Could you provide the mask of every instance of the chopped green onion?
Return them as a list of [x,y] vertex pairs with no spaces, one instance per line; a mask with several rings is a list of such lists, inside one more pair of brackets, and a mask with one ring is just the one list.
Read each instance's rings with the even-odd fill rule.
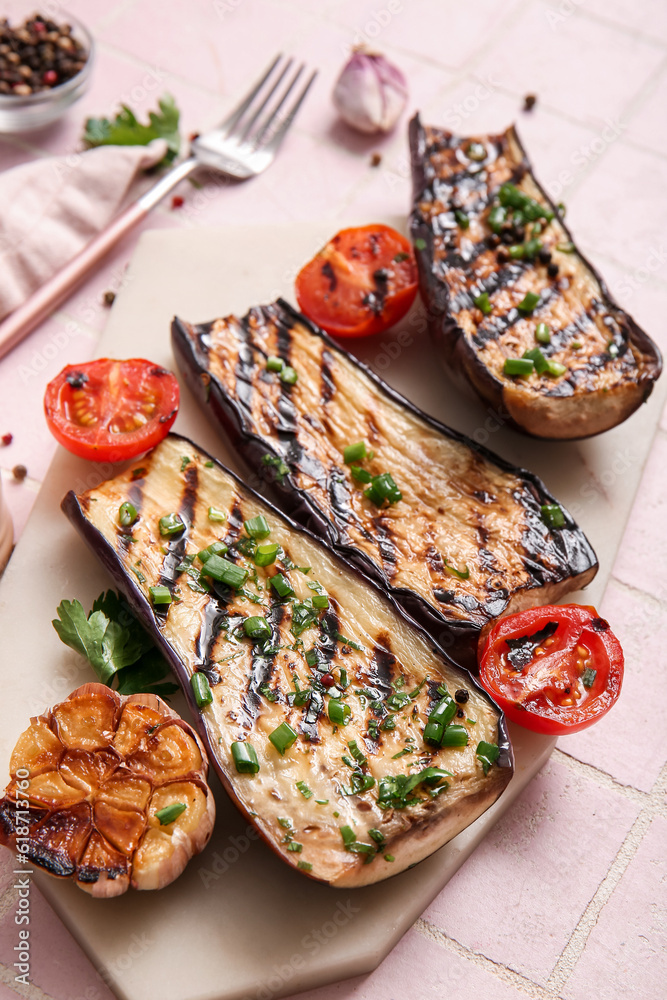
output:
[[161,536],[172,536],[180,534],[185,530],[186,525],[177,513],[171,513],[160,518],[159,523],[159,528]]
[[450,574],[462,580],[468,580],[470,575],[469,567],[466,564],[464,570],[460,570],[451,565],[445,558],[443,561],[445,570]]
[[535,333],[535,337],[537,341],[543,344],[548,344],[551,342],[551,338],[549,326],[544,322],[539,322],[536,327]]
[[363,765],[367,764],[367,759],[357,744],[356,740],[352,740],[347,743],[349,749],[357,763],[363,766]]
[[371,775],[363,774],[359,771],[355,771],[351,778],[351,784],[350,788],[341,788],[341,794],[345,796],[360,794],[369,790],[375,786],[375,778]]
[[261,684],[259,688],[260,692],[269,702],[274,703],[277,699],[277,694],[271,689],[267,682]]
[[584,671],[582,675],[582,683],[586,689],[590,689],[593,685],[595,681],[597,673],[597,670],[587,667]]
[[329,597],[325,594],[317,594],[312,597],[312,604],[314,608],[321,609],[329,609]]
[[267,370],[275,372],[282,372],[284,365],[284,360],[276,356],[269,356],[266,362],[266,366]]
[[294,591],[289,581],[282,573],[278,573],[270,578],[270,585],[281,598],[288,598],[294,596]]
[[367,449],[365,441],[362,440],[354,444],[346,446],[343,452],[343,456],[345,464],[350,464],[362,460],[367,457]]
[[291,819],[283,817],[278,817],[278,822],[281,827],[288,829],[292,828],[292,823]]
[[575,245],[571,241],[567,241],[556,245],[556,249],[561,252],[570,254],[575,252]]
[[340,830],[345,849],[353,853],[361,853],[366,854],[375,852],[374,845],[357,842],[355,834],[351,827],[347,825],[339,828]]
[[410,255],[407,251],[403,251],[396,254],[393,258],[393,262],[400,263],[409,259]]
[[528,291],[517,307],[520,312],[528,314],[532,313],[539,303],[540,297],[538,293]]
[[559,377],[567,371],[567,367],[563,364],[549,359],[547,367],[547,374],[555,377]]
[[456,714],[457,708],[456,702],[447,693],[434,707],[429,714],[428,721],[440,724],[444,727],[448,726]]
[[218,555],[211,555],[206,561],[202,570],[203,574],[228,586],[233,589],[238,589],[243,586],[248,576],[248,570],[245,569]]
[[376,828],[372,828],[367,831],[369,835],[377,844],[382,845],[385,841],[385,836],[381,831]]
[[186,810],[187,806],[183,803],[177,802],[164,807],[156,812],[155,815],[161,825],[167,825],[171,823]]
[[133,504],[129,502],[124,502],[119,508],[118,520],[120,525],[124,527],[128,527],[135,523],[138,517],[138,513],[137,510]]
[[506,209],[502,206],[494,206],[491,210],[488,217],[488,222],[489,226],[494,233],[499,233],[506,219],[507,214]]
[[426,249],[426,241],[422,238],[418,238],[414,240],[414,245],[415,249],[422,251]]
[[285,366],[282,370],[279,375],[281,382],[291,385],[295,385],[298,379],[298,374],[294,368],[290,366]]
[[372,501],[376,506],[381,507],[386,500],[390,505],[396,503],[402,499],[402,494],[393,479],[390,473],[384,473],[373,477],[370,487],[364,491],[364,495]]
[[308,872],[312,871],[312,864],[308,862],[303,861],[299,860],[297,864],[297,868],[304,871],[308,871]]
[[191,678],[191,685],[197,706],[201,708],[213,701],[213,695],[207,678],[202,672],[195,672]]
[[466,729],[460,725],[450,725],[445,730],[440,744],[444,747],[454,747],[458,748],[466,746],[468,742],[468,734]]
[[454,211],[455,218],[459,225],[461,229],[465,229],[469,228],[470,223],[469,216],[464,212],[458,209]]
[[539,219],[545,219],[550,222],[554,217],[553,211],[544,208],[534,199],[522,192],[513,184],[506,182],[501,187],[498,195],[501,205],[510,207],[514,209],[519,210],[528,221],[536,221]]
[[282,756],[296,741],[297,735],[288,723],[284,722],[269,734],[269,740]]
[[286,848],[288,852],[301,853],[302,849],[302,844],[293,841],[288,844]]
[[495,763],[498,758],[500,751],[498,745],[490,743],[484,741],[480,741],[476,749],[476,755],[483,767],[484,774],[487,775],[491,765]]
[[136,482],[136,480],[144,477],[147,471],[146,467],[139,467],[132,470],[131,475],[131,480]]
[[208,519],[213,522],[222,523],[226,521],[227,517],[226,513],[219,509],[211,506],[208,509]]
[[542,519],[547,526],[551,528],[563,528],[566,524],[563,509],[557,504],[550,504],[546,505],[542,505],[540,509]]
[[259,515],[248,520],[244,521],[244,527],[247,533],[251,538],[261,540],[269,536],[271,529],[266,519],[263,515]]
[[396,857],[391,854],[385,854],[384,856],[384,860],[390,863],[394,862]]
[[484,292],[473,298],[474,304],[481,310],[484,315],[489,315],[492,311],[492,305],[487,292]]
[[360,466],[352,465],[350,470],[353,479],[366,484],[371,482],[372,478],[371,474]]
[[509,247],[507,251],[511,259],[523,259],[525,251],[524,244],[516,244]]
[[530,260],[534,259],[539,254],[543,247],[542,241],[536,238],[530,238],[524,245],[524,257]]
[[187,456],[183,456],[181,460],[181,465],[180,470],[181,472],[185,471],[187,465],[191,463],[191,458]]
[[238,773],[257,773],[260,769],[260,767],[254,747],[249,742],[232,742],[231,748],[233,759]]
[[611,340],[607,346],[607,353],[613,358],[618,356],[619,352],[618,346]]
[[533,361],[534,367],[538,375],[540,375],[547,371],[549,365],[547,360],[538,346],[524,352],[522,356],[525,359],[529,359]]
[[573,350],[577,350],[581,349],[583,345],[581,341],[575,340],[573,341],[572,341],[570,346]]
[[523,358],[506,358],[504,364],[503,372],[507,375],[518,375],[523,376],[531,374],[534,370],[534,364],[532,360]]
[[425,743],[439,746],[441,742],[444,732],[444,727],[442,723],[429,721],[425,727],[423,737]]
[[215,541],[206,548],[198,552],[197,556],[202,563],[204,563],[214,555],[225,555],[228,551],[228,547],[223,541]]
[[211,460],[209,460],[204,463],[204,467],[207,468],[213,468],[215,463]]
[[557,210],[559,215],[563,218],[566,214],[566,207],[564,203],[560,202],[559,202],[557,206]]
[[337,698],[329,698],[328,712],[330,720],[337,726],[345,726],[348,724],[352,711],[349,705]]
[[315,800],[316,804],[323,805],[329,804],[329,799],[317,799]]
[[468,147],[467,154],[468,158],[474,161],[480,162],[487,158],[487,152],[486,148],[482,143],[476,142],[471,142]]
[[168,605],[172,603],[172,596],[167,586],[160,585],[149,587],[149,592],[153,605]]
[[244,630],[247,636],[253,639],[262,639],[271,637],[271,628],[264,618],[258,616],[254,616],[245,619],[243,623]]
[[303,796],[307,799],[313,798],[313,793],[304,781],[296,781],[296,787]]
[[271,565],[275,562],[279,549],[278,543],[266,543],[257,546],[254,556],[254,561],[257,566],[266,566]]

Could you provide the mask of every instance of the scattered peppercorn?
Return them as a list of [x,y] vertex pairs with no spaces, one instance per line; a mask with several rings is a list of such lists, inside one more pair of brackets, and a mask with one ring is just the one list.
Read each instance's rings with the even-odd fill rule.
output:
[[177,209],[183,206],[184,202],[184,198],[179,195],[174,195],[172,198],[171,205],[172,209]]
[[13,434],[9,433],[2,435],[1,440],[3,446],[8,446],[12,443],[13,439]]
[[508,253],[504,249],[500,248],[497,253],[497,259],[499,263],[503,264],[508,262],[509,258]]
[[103,301],[104,305],[108,307],[112,306],[115,300],[116,293],[110,290],[109,290],[104,293],[103,297]]
[[465,704],[469,699],[469,694],[468,690],[464,689],[458,689],[455,693],[455,701],[460,704]]
[[532,94],[527,94],[524,98],[524,106],[523,110],[527,112],[531,111],[537,103],[537,95],[530,93]]
[[72,27],[68,24],[59,24],[38,14],[34,14],[18,27],[12,27],[7,19],[0,19],[0,94],[24,96],[51,89],[69,80],[82,70],[88,58],[86,51],[72,35]]
[[538,256],[539,261],[543,264],[549,264],[551,260],[552,256],[551,251],[546,248],[544,248],[539,251]]
[[330,673],[325,673],[321,678],[321,683],[326,687],[330,687],[334,685],[335,681],[334,676]]
[[12,472],[14,479],[20,482],[26,478],[27,474],[27,468],[23,465],[18,464],[13,468]]
[[547,273],[550,278],[556,278],[559,273],[559,268],[557,263],[552,262],[547,265]]
[[371,167],[377,167],[381,164],[382,160],[382,156],[379,152],[375,152],[371,155],[370,162]]
[[486,242],[489,247],[494,248],[500,245],[500,237],[495,233],[490,233],[486,238]]

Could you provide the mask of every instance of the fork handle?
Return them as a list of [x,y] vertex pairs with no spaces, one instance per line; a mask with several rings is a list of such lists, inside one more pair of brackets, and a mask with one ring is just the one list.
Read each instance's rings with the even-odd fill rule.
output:
[[147,216],[148,212],[164,198],[177,184],[191,173],[197,165],[196,158],[190,157],[176,166],[113,220],[73,258],[6,318],[0,325],[0,359],[10,351],[56,309],[78,286],[120,240]]

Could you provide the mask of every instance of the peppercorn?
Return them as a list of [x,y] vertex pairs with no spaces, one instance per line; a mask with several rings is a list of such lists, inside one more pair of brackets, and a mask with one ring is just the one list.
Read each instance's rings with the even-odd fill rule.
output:
[[108,307],[112,306],[115,300],[116,294],[113,290],[104,291],[103,300],[104,305]]
[[537,102],[537,96],[531,93],[524,96],[524,106],[523,110],[527,112],[531,111],[534,107]]
[[381,164],[382,158],[380,152],[375,152],[371,155],[370,162],[371,167],[377,167]]
[[13,468],[12,472],[14,479],[20,482],[26,478],[27,474],[27,468],[23,465],[19,464]]
[[554,262],[550,262],[547,267],[547,273],[550,278],[556,278],[559,273],[559,266]]
[[467,689],[458,689],[455,693],[455,701],[460,704],[465,704],[469,699],[469,693]]
[[549,264],[551,260],[552,256],[551,252],[548,248],[544,248],[539,251],[538,256],[539,261],[543,264]]
[[16,28],[12,27],[5,18],[0,21],[0,93],[24,96],[49,89],[67,81],[81,71],[87,61],[88,55],[83,47],[72,35],[72,27],[67,24],[59,25],[39,15],[35,15]]

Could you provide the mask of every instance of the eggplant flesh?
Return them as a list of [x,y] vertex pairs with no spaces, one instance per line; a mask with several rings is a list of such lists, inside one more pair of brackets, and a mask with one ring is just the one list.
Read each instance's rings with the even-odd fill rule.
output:
[[[463,830],[496,800],[512,776],[513,760],[503,715],[473,679],[456,665],[382,591],[332,553],[321,541],[293,523],[188,440],[171,434],[142,461],[139,474],[128,471],[83,494],[68,493],[62,508],[101,560],[168,659],[188,699],[210,757],[228,793],[277,854],[309,877],[337,886],[358,886],[382,880],[421,860]],[[460,749],[425,745],[423,735],[430,711],[441,698],[440,684],[453,696],[461,688],[469,697],[453,721],[467,730],[468,744]],[[250,571],[242,588],[237,591],[198,573],[203,565],[196,554],[217,540],[228,545],[226,559]],[[445,782],[418,784],[406,804],[379,797],[395,776],[420,774],[428,766],[449,771]],[[264,515],[271,533],[262,543],[280,546],[274,565],[256,566],[244,521]],[[260,768],[256,774],[237,773],[231,746],[238,741],[253,745]],[[186,526],[181,534],[167,539],[160,534],[160,517],[176,512]],[[486,774],[476,752],[480,740],[499,746],[499,757]],[[206,677],[213,700],[198,708],[190,681],[195,674]],[[282,756],[268,736],[286,723],[297,736]],[[253,639],[245,636],[245,619],[263,617],[271,636]],[[119,506],[129,500],[139,517],[129,529],[119,526]],[[351,709],[347,725],[336,724],[329,718],[332,700]],[[174,602],[153,606],[149,587],[168,587]],[[280,572],[295,593],[281,598],[268,580]],[[357,847],[346,847],[340,828],[352,829]],[[311,606],[312,597],[328,595],[328,609]],[[224,523],[209,519],[210,507],[226,515]]]
[[[583,533],[566,513],[562,529],[549,529],[541,516],[541,506],[557,503],[537,477],[506,462],[427,415],[389,387],[282,300],[252,310],[242,319],[231,317],[196,326],[175,318],[171,338],[179,367],[208,415],[230,438],[255,475],[270,476],[266,488],[280,506],[331,544],[344,558],[377,581],[465,667],[475,669],[477,639],[482,628],[498,615],[556,600],[590,581],[597,570],[597,558]],[[372,475],[389,472],[402,493],[402,501],[379,509],[368,497],[344,460],[344,447],[364,439],[375,455],[361,464]],[[277,356],[297,370],[298,382],[287,386],[265,366],[269,356]]]
[[[598,434],[624,421],[647,399],[663,367],[660,352],[648,335],[613,300],[602,278],[576,247],[560,213],[536,179],[514,126],[499,134],[465,137],[422,124],[417,114],[409,124],[414,196],[410,230],[416,244],[421,293],[427,308],[430,331],[446,372],[468,384],[518,429],[539,438],[576,439]],[[540,219],[534,235],[530,221],[518,232],[507,224],[494,234],[489,217],[502,185],[509,182],[538,203],[553,220]],[[503,373],[506,358],[518,358],[537,347],[548,360],[565,366],[559,376],[535,370],[524,378]],[[517,308],[530,291],[540,296],[533,313]],[[535,341],[536,325],[541,322],[550,327],[550,344]],[[533,236],[540,241],[527,256],[517,257]],[[490,306],[483,313],[474,300],[488,294]]]

